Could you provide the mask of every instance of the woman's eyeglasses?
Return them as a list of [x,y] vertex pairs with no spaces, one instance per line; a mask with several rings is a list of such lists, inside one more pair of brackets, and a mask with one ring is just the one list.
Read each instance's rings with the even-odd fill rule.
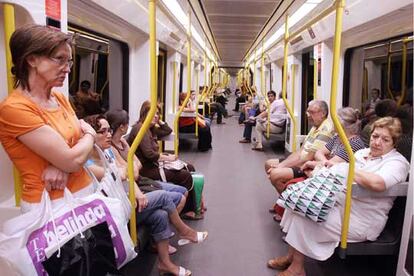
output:
[[108,134],[106,133],[112,134],[113,132],[114,131],[110,128],[103,128],[95,132],[98,134]]
[[50,60],[54,62],[60,66],[66,66],[66,65],[70,68],[72,68],[73,64],[74,63],[72,59],[67,59],[63,57],[48,57]]

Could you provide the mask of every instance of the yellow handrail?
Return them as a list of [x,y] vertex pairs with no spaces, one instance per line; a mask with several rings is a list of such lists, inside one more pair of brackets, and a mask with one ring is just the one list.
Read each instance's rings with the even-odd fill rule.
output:
[[[15,30],[15,12],[13,4],[3,3],[4,23],[4,30],[6,57],[7,76],[8,94],[11,94],[13,90],[13,77],[11,73],[12,63],[11,51],[9,45],[10,39],[12,35]],[[22,183],[21,176],[16,167],[13,167],[14,188],[15,196],[15,203],[18,208],[20,205],[22,190]]]
[[[157,80],[156,63],[156,0],[149,0],[148,12],[149,12],[149,39],[150,71],[150,94],[151,92],[150,101],[150,109],[143,123],[143,124],[134,140],[128,153],[127,162],[128,160],[128,168],[129,190],[130,190],[129,197],[132,206],[135,206],[135,195],[134,190],[135,181],[134,177],[133,158],[136,150],[149,128],[157,109],[157,97],[156,84]],[[135,208],[132,208],[130,222],[130,231],[131,237],[135,245],[138,245]]]
[[410,38],[405,38],[404,40],[403,38],[402,59],[402,64],[401,89],[401,93],[400,98],[397,103],[398,107],[404,102],[406,94],[406,84],[407,64],[407,44],[408,42],[413,40],[413,38],[409,39]]
[[[198,99],[199,93],[196,93],[196,99],[195,108],[196,120],[197,122],[198,114],[198,109],[199,97]],[[196,90],[194,91],[199,91],[199,70],[198,70],[195,77],[196,77]],[[195,136],[198,137],[198,123],[196,123],[195,126]]]
[[287,82],[288,52],[289,34],[288,19],[288,15],[286,15],[285,24],[284,45],[284,55],[283,72],[282,93],[282,98],[286,107],[287,110],[292,120],[293,128],[293,130],[292,152],[296,152],[296,142],[297,124],[295,116],[293,111],[287,100],[286,92],[287,88]]
[[[191,94],[191,12],[189,12],[188,15],[188,27],[189,25],[187,32],[187,94],[185,99],[181,105],[175,117],[174,124],[175,139],[174,140],[174,151],[176,156],[178,156],[178,147],[179,123],[179,119],[183,111],[187,104]],[[197,120],[195,120],[195,124],[197,124]]]
[[270,136],[270,103],[266,95],[265,82],[265,67],[264,48],[264,44],[262,39],[262,44],[261,63],[261,92],[262,96],[264,99],[266,107],[267,115],[266,133],[266,137],[269,138]]
[[337,87],[339,71],[340,56],[341,40],[342,24],[344,5],[345,5],[344,0],[337,0],[336,5],[336,13],[335,32],[333,50],[333,63],[331,83],[330,110],[331,117],[335,127],[349,157],[349,168],[347,180],[347,186],[345,207],[342,228],[340,251],[340,255],[343,259],[346,255],[347,239],[349,225],[351,205],[352,185],[354,177],[355,159],[352,149],[341,124],[337,116],[337,109],[336,105],[337,97]]
[[313,99],[316,100],[317,98],[318,81],[318,63],[317,59],[314,59],[314,74],[313,78],[314,76],[313,83],[314,81],[313,92]]

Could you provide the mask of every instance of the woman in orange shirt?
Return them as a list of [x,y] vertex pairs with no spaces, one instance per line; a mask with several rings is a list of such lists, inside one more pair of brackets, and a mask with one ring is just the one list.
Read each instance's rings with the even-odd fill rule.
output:
[[91,180],[83,169],[83,165],[92,149],[96,134],[95,130],[88,124],[77,118],[67,98],[60,93],[51,90],[62,85],[72,65],[71,37],[66,34],[44,26],[36,25],[26,25],[16,30],[13,34],[10,41],[10,48],[13,62],[12,73],[14,77],[14,91],[0,105],[0,141],[12,161],[22,176],[22,200],[21,204],[23,212],[30,210],[40,203],[44,188],[48,190],[52,199],[63,197],[63,190],[66,186],[76,196],[83,196],[92,192]]

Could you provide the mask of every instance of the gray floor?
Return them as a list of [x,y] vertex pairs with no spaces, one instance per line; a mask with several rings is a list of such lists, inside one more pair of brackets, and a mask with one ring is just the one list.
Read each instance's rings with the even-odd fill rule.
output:
[[[191,270],[195,276],[226,275],[249,276],[254,275],[277,275],[277,271],[271,270],[266,267],[266,262],[269,258],[286,253],[287,245],[282,241],[280,227],[272,218],[268,211],[276,198],[275,192],[271,187],[264,172],[263,164],[267,158],[283,157],[283,146],[279,145],[279,149],[272,148],[270,144],[265,144],[265,152],[256,152],[251,150],[251,145],[238,143],[242,135],[243,127],[238,125],[236,116],[225,119],[226,124],[222,125],[212,124],[213,149],[206,153],[197,152],[194,141],[181,146],[180,158],[195,165],[197,170],[205,175],[205,199],[208,209],[204,220],[187,222],[197,230],[209,230],[209,237],[204,243],[197,245],[187,245],[181,248],[172,258],[174,262]],[[345,261],[340,260],[335,256],[326,262],[317,262],[310,260],[306,260],[306,270],[308,275],[393,275],[384,269],[392,264],[389,258],[369,258],[365,257],[349,258]],[[155,255],[143,251],[139,257],[123,270],[125,275],[158,275]],[[234,106],[231,99],[228,107],[229,111]],[[170,243],[176,247],[176,239],[172,239]]]

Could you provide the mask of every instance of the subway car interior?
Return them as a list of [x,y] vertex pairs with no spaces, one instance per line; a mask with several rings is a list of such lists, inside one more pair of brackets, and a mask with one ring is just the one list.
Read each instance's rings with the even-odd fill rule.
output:
[[[73,0],[0,0],[0,186],[0,270],[2,275],[238,275],[327,276],[413,275],[413,60],[413,0]],[[40,27],[46,38],[62,31],[68,39],[52,46],[45,37],[44,45],[13,46],[19,34]],[[38,64],[63,72],[59,85],[50,85],[46,103],[36,99],[37,85],[51,74]],[[63,135],[50,119],[45,119],[54,109],[63,111],[63,118],[74,122],[76,141]],[[94,190],[86,196],[79,196],[72,181],[82,174]],[[62,139],[62,149],[55,152],[54,140]],[[68,46],[64,57],[56,56],[63,44]],[[104,209],[84,207],[88,200]],[[35,41],[36,37],[26,34],[20,40]],[[24,56],[22,63],[17,63],[19,50]],[[49,180],[51,166],[56,180]],[[45,128],[51,136],[38,134]],[[39,193],[39,200],[33,201],[35,191]],[[66,154],[77,158],[62,159]],[[69,168],[74,161],[77,169]]]

